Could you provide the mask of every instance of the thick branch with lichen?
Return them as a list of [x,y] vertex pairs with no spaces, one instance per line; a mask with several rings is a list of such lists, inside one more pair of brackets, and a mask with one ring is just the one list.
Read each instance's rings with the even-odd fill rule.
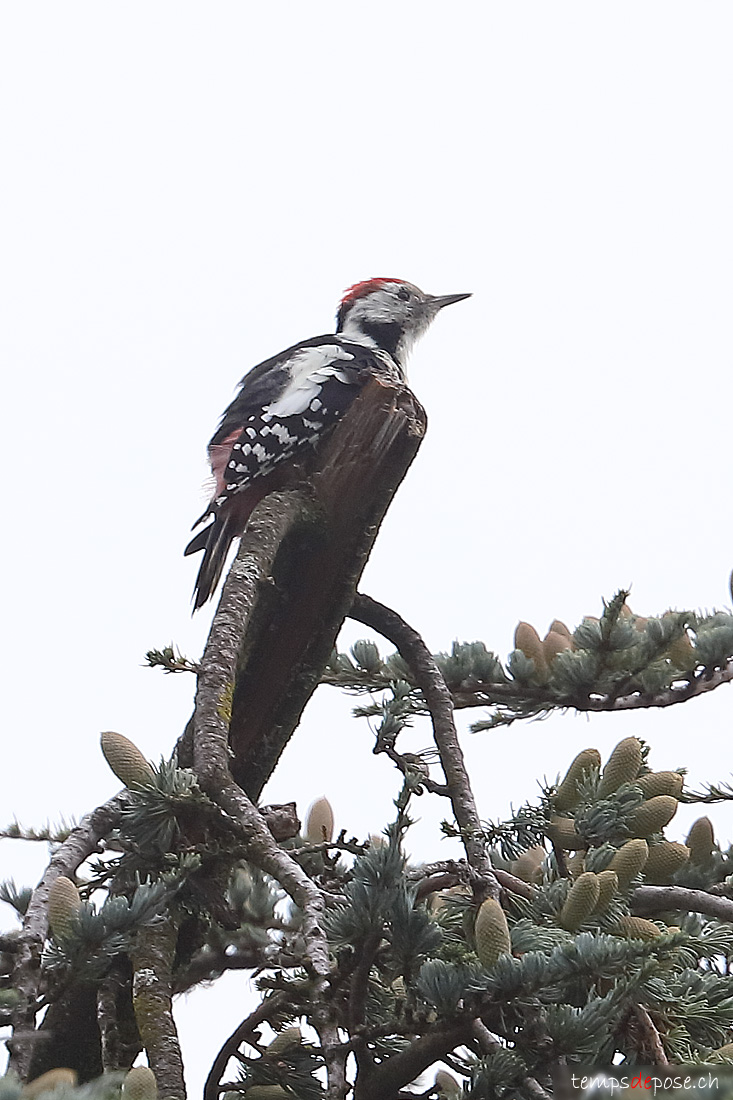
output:
[[242,638],[256,599],[256,592],[284,534],[298,518],[300,507],[298,497],[292,494],[282,500],[272,517],[275,522],[262,532],[259,554],[254,550],[251,542],[243,543],[227,580],[201,663],[196,700],[193,735],[193,754],[194,768],[202,787],[238,827],[247,859],[277,880],[303,912],[301,932],[305,945],[304,965],[314,978],[313,1001],[313,1021],[319,1033],[329,1074],[329,1095],[336,1100],[346,1095],[345,1070],[337,1028],[323,997],[331,973],[328,946],[323,928],[325,901],[320,891],[297,862],[276,843],[261,814],[232,776],[229,766],[228,724],[220,702],[223,693],[234,678]]
[[178,929],[176,922],[167,917],[139,929],[131,956],[134,970],[133,983],[133,1005],[139,1031],[161,1095],[172,1100],[185,1100],[186,1093],[182,1055],[172,1009],[173,985],[172,975]]

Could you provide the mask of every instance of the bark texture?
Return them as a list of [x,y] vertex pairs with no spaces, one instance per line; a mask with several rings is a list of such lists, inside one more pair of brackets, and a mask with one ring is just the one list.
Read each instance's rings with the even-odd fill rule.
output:
[[[385,386],[375,380],[365,387],[335,431],[318,451],[314,467],[308,472],[307,491],[298,493],[301,508],[282,531],[282,508],[292,510],[292,494],[274,494],[258,507],[241,541],[239,560],[251,562],[254,589],[240,646],[230,725],[231,768],[233,776],[251,798],[258,798],[318,682],[343,621],[353,601],[356,588],[388,506],[416,454],[426,429],[425,412],[408,389]],[[273,545],[272,533],[279,530],[279,543]]]

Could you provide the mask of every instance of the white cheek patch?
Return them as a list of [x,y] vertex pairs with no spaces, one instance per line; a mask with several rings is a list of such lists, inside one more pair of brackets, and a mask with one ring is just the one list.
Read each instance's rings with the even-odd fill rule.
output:
[[346,384],[351,381],[351,377],[343,368],[339,367],[338,362],[353,360],[354,356],[338,345],[323,345],[319,347],[307,348],[296,354],[290,364],[291,378],[282,394],[264,410],[263,418],[282,417],[297,415],[308,409],[313,399],[317,400],[322,387],[328,378],[333,378]]

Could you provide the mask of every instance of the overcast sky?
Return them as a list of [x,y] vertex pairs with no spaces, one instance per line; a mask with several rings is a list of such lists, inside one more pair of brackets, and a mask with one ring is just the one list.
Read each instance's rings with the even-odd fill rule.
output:
[[[433,294],[473,291],[474,297],[444,312],[413,355],[410,380],[430,415],[428,436],[384,523],[361,587],[411,620],[435,650],[478,637],[506,657],[519,618],[544,630],[556,615],[573,626],[621,586],[632,585],[631,605],[640,613],[730,606],[727,580],[733,561],[730,485],[733,213],[731,6],[724,0],[615,2],[289,2],[9,2],[0,9],[0,177],[4,516],[2,819],[32,824],[86,812],[118,788],[98,749],[99,730],[116,728],[154,759],[168,755],[190,712],[194,681],[142,668],[145,650],[173,641],[192,658],[200,655],[212,609],[190,616],[190,596],[198,563],[181,555],[205,499],[205,446],[245,370],[298,339],[329,330],[342,288],[374,274],[407,278]],[[566,716],[464,739],[483,817],[501,817],[590,744],[606,753],[625,735],[648,738],[657,768],[688,765],[692,784],[730,776],[730,687],[669,711],[621,716]],[[349,716],[353,702],[324,687],[317,694],[265,794],[268,801],[330,797],[340,825],[361,837],[383,827],[398,783],[385,757],[373,758],[370,729]],[[178,1011],[196,1089],[219,1044],[241,1019],[244,978],[234,974],[218,992],[192,996]],[[446,806],[422,799],[411,849],[419,857],[448,855],[437,828]],[[1,873],[32,884],[46,859],[46,850],[4,841]],[[696,813],[685,809],[667,832],[679,840]],[[733,837],[729,811],[714,813],[722,839]],[[421,726],[407,740],[414,749],[429,743]]]

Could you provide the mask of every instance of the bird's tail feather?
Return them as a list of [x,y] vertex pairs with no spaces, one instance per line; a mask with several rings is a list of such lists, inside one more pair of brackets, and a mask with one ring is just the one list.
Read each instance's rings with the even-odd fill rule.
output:
[[217,586],[225,564],[229,548],[234,538],[241,533],[241,527],[232,515],[216,515],[213,522],[195,536],[188,545],[184,553],[188,555],[203,549],[204,555],[194,587],[193,602],[195,611],[203,606],[213,594]]
[[232,541],[241,535],[255,506],[270,492],[278,486],[279,471],[275,470],[276,477],[262,477],[245,491],[235,495],[227,501],[225,507],[219,510],[212,509],[201,517],[200,522],[213,513],[213,522],[194,535],[184,551],[185,556],[204,550],[204,555],[194,589],[194,610],[200,608],[213,595],[221,576]]

